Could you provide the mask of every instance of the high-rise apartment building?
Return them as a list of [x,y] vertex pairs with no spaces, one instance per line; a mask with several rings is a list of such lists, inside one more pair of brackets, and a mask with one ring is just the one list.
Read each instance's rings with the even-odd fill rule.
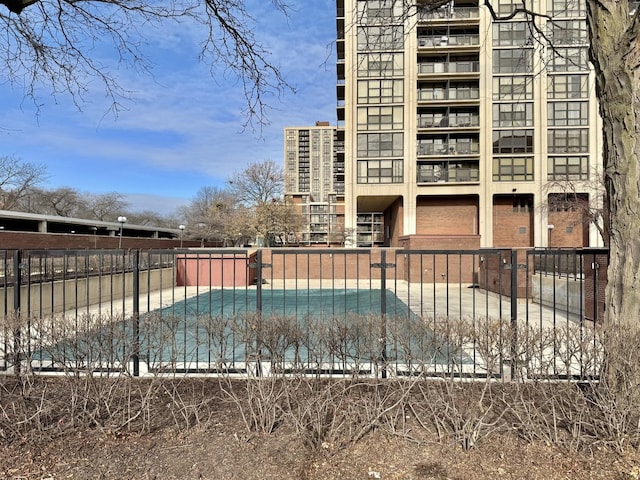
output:
[[429,2],[392,0],[337,0],[337,62],[338,128],[335,136],[344,142],[344,165],[345,230],[358,232],[354,243],[365,244],[453,247],[597,246],[603,243],[588,213],[602,204],[601,167],[601,127],[595,94],[594,76],[589,64],[584,0],[526,0],[527,7],[538,13],[533,24],[522,12],[513,15],[514,9],[523,5],[521,0],[492,0],[493,13],[504,20],[495,20],[489,8],[475,0],[454,0],[434,10],[427,8]]
[[285,196],[299,206],[300,211],[304,218],[304,227],[299,239],[302,244],[310,245],[321,244],[345,244],[344,217],[344,168],[343,143],[338,136],[337,128],[326,122],[316,122],[315,126],[285,128],[284,134],[285,178]]

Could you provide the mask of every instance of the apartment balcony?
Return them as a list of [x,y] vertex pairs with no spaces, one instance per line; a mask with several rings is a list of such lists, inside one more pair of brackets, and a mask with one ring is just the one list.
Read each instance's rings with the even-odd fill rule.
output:
[[478,162],[453,163],[447,162],[441,162],[432,164],[418,164],[417,181],[418,184],[445,183],[476,183],[480,181]]
[[479,74],[480,70],[480,61],[452,61],[450,62],[426,62],[418,63],[418,73],[421,75],[432,75],[455,74]]
[[344,60],[338,60],[336,64],[337,76],[338,83],[340,84],[344,83],[346,77],[345,76],[345,64]]
[[469,101],[479,101],[480,97],[479,88],[470,88],[426,88],[418,89],[417,96],[419,102],[436,102],[440,103],[444,101],[460,102]]
[[434,35],[418,36],[418,44],[419,48],[434,48],[455,47],[472,46],[479,47],[480,43],[480,36],[477,34],[452,34],[448,35]]
[[470,155],[478,155],[480,150],[478,142],[462,142],[436,143],[418,142],[417,149],[417,156],[445,156],[450,157]]
[[336,50],[337,60],[340,61],[345,61],[345,44],[344,37],[342,38],[338,38],[336,41]]
[[445,6],[434,10],[420,10],[418,13],[418,18],[420,22],[439,22],[450,23],[460,21],[478,21],[480,17],[479,11],[479,7],[453,7]]
[[476,128],[480,126],[480,118],[478,114],[453,114],[448,116],[436,115],[424,115],[418,117],[418,128],[423,129],[463,128]]

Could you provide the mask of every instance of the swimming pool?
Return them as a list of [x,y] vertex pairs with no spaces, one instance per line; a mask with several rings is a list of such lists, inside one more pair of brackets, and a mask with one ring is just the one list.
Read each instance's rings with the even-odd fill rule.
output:
[[[217,289],[209,291],[157,311],[156,324],[152,329],[147,329],[147,347],[146,358],[150,365],[161,365],[167,362],[188,365],[196,369],[209,365],[231,366],[255,358],[288,365],[304,365],[310,369],[330,369],[347,370],[350,366],[404,359],[411,359],[415,363],[443,364],[449,362],[455,353],[443,336],[434,334],[430,326],[413,313],[408,306],[391,291],[378,289],[325,289],[285,290],[269,289],[262,292],[260,315],[257,315],[258,293],[254,290]],[[468,357],[459,355],[458,362],[469,363]],[[165,334],[161,334],[162,328],[173,319]],[[172,343],[168,349],[167,338]],[[381,315],[384,306],[385,315]],[[159,334],[158,341],[153,340]]]
[[[331,315],[358,314],[381,314],[383,301],[386,305],[385,312],[397,316],[413,315],[408,306],[391,291],[386,289],[384,299],[381,289],[328,289],[267,289],[262,291],[260,310],[263,315],[312,316],[316,317]],[[258,292],[254,289],[214,289],[161,309],[162,314],[182,316],[203,315],[222,315],[226,316],[258,311]]]
[[[164,372],[179,371],[247,371],[249,364],[266,363],[275,368],[314,372],[359,372],[370,373],[381,365],[391,365],[446,366],[453,362],[466,364],[472,361],[460,348],[453,348],[444,334],[434,332],[433,326],[413,313],[406,304],[390,290],[370,289],[265,289],[260,296],[255,289],[213,289],[142,315],[138,322],[130,318],[77,332],[40,350],[40,360],[49,360],[52,364],[69,363],[106,368],[113,364],[126,365],[134,351],[139,350],[141,363],[145,363],[150,371]],[[384,307],[386,315],[380,315]]]

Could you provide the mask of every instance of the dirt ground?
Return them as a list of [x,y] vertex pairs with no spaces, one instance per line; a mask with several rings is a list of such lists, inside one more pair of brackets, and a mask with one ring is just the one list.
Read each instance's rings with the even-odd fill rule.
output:
[[451,446],[432,444],[419,445],[397,438],[390,438],[373,434],[348,448],[310,453],[294,437],[283,435],[258,435],[248,438],[226,429],[213,429],[206,431],[195,429],[184,434],[168,430],[151,434],[135,434],[116,436],[95,432],[79,432],[42,444],[4,445],[0,452],[0,478],[7,479],[339,479],[422,479],[426,480],[509,479],[551,480],[556,479],[637,479],[640,475],[640,459],[637,454],[618,455],[605,451],[587,455],[572,454],[543,445],[517,445],[493,441],[466,452]]
[[[0,394],[1,414],[5,423],[0,422],[0,479],[316,479],[367,479],[438,480],[529,479],[533,480],[592,479],[632,480],[640,478],[640,455],[634,448],[620,452],[603,446],[579,452],[548,442],[526,442],[505,432],[485,437],[472,448],[465,450],[458,443],[409,429],[398,435],[374,429],[355,441],[341,447],[324,441],[318,448],[311,448],[286,424],[270,433],[252,432],[247,428],[241,412],[233,403],[218,401],[205,419],[188,428],[179,428],[175,422],[168,421],[151,428],[140,422],[136,428],[119,428],[115,431],[103,425],[89,424],[69,427],[67,415],[37,407],[34,414],[48,417],[36,421],[17,411],[18,397],[9,402],[7,396],[17,394],[5,385]],[[169,418],[176,413],[166,403],[166,398],[159,395],[150,415]],[[44,396],[32,395],[30,403],[43,403]],[[30,429],[21,429],[20,422],[29,423]],[[13,424],[7,423],[13,414]],[[68,394],[60,391],[60,398]]]

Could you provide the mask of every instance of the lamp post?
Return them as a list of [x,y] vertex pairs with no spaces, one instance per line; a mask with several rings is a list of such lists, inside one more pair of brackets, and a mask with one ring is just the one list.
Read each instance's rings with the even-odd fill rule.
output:
[[128,219],[124,216],[120,216],[116,219],[120,224],[119,240],[118,247],[120,249],[122,244],[123,228],[125,222],[126,224],[127,220]]
[[200,232],[201,242],[201,248],[204,247],[206,233],[204,229],[206,228],[206,224],[204,223],[198,223],[197,226]]
[[553,229],[555,228],[553,224],[549,224],[547,225],[548,233],[548,244],[547,248],[551,248],[552,234]]
[[97,232],[98,228],[95,226],[93,226],[89,229],[93,232],[94,240],[94,249],[98,248],[97,247]]
[[186,227],[184,224],[180,224],[178,228],[180,229],[180,248],[184,247],[183,246],[183,234]]

